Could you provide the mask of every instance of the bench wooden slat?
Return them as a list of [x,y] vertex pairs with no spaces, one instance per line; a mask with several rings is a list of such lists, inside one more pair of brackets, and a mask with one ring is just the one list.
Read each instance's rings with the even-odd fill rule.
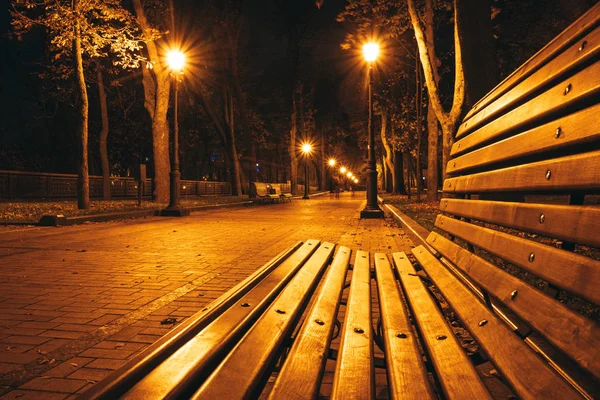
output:
[[483,304],[479,302],[475,294],[468,289],[430,253],[422,246],[417,246],[412,252],[433,282],[441,292],[452,308],[472,335],[489,356],[503,377],[505,377],[520,398],[527,399],[579,399],[582,397],[544,362],[533,353],[527,345],[502,322]]
[[338,309],[350,259],[351,251],[346,247],[339,247],[333,262],[327,273],[311,307],[296,338],[269,396],[270,399],[309,399],[317,398],[321,381],[334,328]]
[[435,370],[436,374],[446,398],[451,399],[491,399],[491,397],[477,372],[465,353],[453,332],[410,262],[404,253],[393,253],[393,259],[401,281],[407,301],[410,305],[415,319]]
[[559,205],[549,204],[508,202],[480,200],[445,199],[440,201],[440,210],[446,213],[527,231],[573,243],[600,247],[600,207],[594,206]]
[[481,99],[473,107],[466,115],[465,120],[468,120],[526,78],[553,59],[556,55],[562,52],[573,43],[580,40],[586,33],[598,26],[600,19],[600,4],[597,4],[589,10],[528,60]]
[[369,253],[364,251],[357,251],[354,265],[349,293],[345,319],[341,335],[341,342],[334,377],[331,399],[375,399],[374,360],[371,320],[371,297]]
[[218,360],[224,356],[224,351],[248,329],[306,261],[317,249],[319,242],[315,240],[309,240],[275,269],[257,285],[211,323],[140,380],[122,398],[136,399],[151,398],[162,398],[168,394],[176,396],[188,390],[188,386],[194,382],[194,377],[207,375]]
[[[374,253],[380,313],[383,327],[383,339],[385,351],[389,393],[391,399],[413,399],[418,400],[423,399],[436,398],[429,385],[428,373],[425,369],[421,353],[406,310],[401,299],[398,285],[393,273],[390,262],[384,253]],[[399,257],[407,261],[405,253],[400,253]]]
[[[597,98],[600,93],[600,82],[597,78],[600,74],[600,60],[581,71],[540,94],[536,97],[490,122],[469,135],[460,139],[452,147],[451,154],[459,155],[512,132],[530,126],[537,121],[546,122],[542,119],[565,115],[565,110],[589,99]],[[571,87],[566,95],[566,87]]]
[[248,398],[252,396],[259,387],[270,364],[275,361],[277,353],[285,339],[290,335],[295,323],[300,317],[324,270],[333,255],[335,244],[325,242],[316,251],[254,325],[210,376],[206,379],[200,388],[193,394],[192,399],[205,399]]
[[[558,348],[568,354],[583,368],[600,378],[600,329],[595,323],[579,314],[570,310],[561,303],[480,257],[461,247],[433,231],[428,238],[428,242],[435,245],[438,250],[457,267],[518,315],[530,323],[532,327],[543,335]],[[517,291],[515,297],[511,294]]]
[[[447,169],[448,174],[454,174],[471,170],[477,168],[487,167],[496,163],[503,162],[520,158],[563,149],[587,143],[591,143],[600,139],[600,103],[596,105],[539,126],[527,131],[452,159],[448,164]],[[555,137],[559,128],[559,137]]]
[[444,192],[453,193],[473,193],[511,191],[523,191],[536,190],[541,191],[564,190],[592,190],[600,188],[600,150],[591,152],[563,157],[551,160],[537,162],[514,167],[504,168],[489,172],[485,172],[448,179],[444,182]]
[[530,240],[525,239],[509,234],[461,221],[438,214],[435,226],[462,239],[481,249],[493,254],[551,283],[572,293],[585,298],[600,305],[600,262],[571,252]]
[[[461,125],[457,133],[456,137],[461,138],[493,119],[498,117],[503,113],[526,100],[530,96],[550,85],[557,80],[567,76],[576,68],[597,57],[600,52],[600,29],[596,29],[585,36],[566,49],[554,59],[531,75],[527,80],[521,82],[504,95],[483,109],[478,113]],[[579,50],[583,41],[587,44],[583,49]]]

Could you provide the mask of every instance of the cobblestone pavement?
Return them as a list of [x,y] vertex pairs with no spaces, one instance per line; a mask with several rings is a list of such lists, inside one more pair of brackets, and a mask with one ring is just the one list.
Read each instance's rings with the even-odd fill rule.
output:
[[315,239],[371,251],[408,251],[414,244],[392,220],[359,220],[359,211],[364,205],[364,192],[335,199],[328,196],[314,197],[309,201],[295,200],[291,203],[202,212],[187,218],[151,218],[56,228],[26,228],[0,231],[0,394],[2,399],[61,399],[75,397],[168,332],[172,326],[161,323],[169,317],[181,322],[255,270],[281,251],[300,241]]

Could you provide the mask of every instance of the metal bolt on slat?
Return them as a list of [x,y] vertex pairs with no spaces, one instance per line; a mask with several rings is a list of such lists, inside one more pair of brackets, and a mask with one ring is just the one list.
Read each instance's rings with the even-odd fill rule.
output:
[[579,48],[578,49],[579,52],[582,52],[585,48],[587,44],[587,42],[585,39],[581,44]]
[[444,340],[448,337],[445,335],[437,335],[436,338],[438,340]]
[[480,321],[478,325],[481,326],[483,326],[487,324],[488,322],[488,321],[484,319]]
[[407,336],[405,333],[399,333],[395,336],[398,338],[404,339],[408,337]]
[[458,143],[457,146],[457,148],[460,148],[460,145],[462,144]]
[[539,219],[539,223],[543,224],[545,221],[545,216],[544,214],[540,214]]
[[545,176],[546,180],[550,180],[551,178],[551,176],[552,174],[550,170],[547,170]]
[[530,253],[529,258],[528,257],[529,262],[533,262],[535,259],[535,253],[531,252],[533,253]]
[[517,296],[518,292],[516,289],[512,291],[510,297],[513,301]]
[[241,303],[241,306],[244,307],[248,307],[251,305],[248,303]]
[[277,312],[275,313],[281,314],[285,314],[286,312],[286,311],[278,309],[274,310]]
[[354,332],[357,333],[361,334],[365,332],[364,331],[362,328],[354,328]]
[[555,132],[555,138],[559,138],[561,136],[562,132],[562,131],[561,127],[558,127]]
[[572,84],[569,83],[565,88],[564,91],[564,95],[566,95],[570,93],[572,88]]
[[321,326],[325,324],[324,321],[323,321],[319,319],[315,319],[315,321],[314,322]]

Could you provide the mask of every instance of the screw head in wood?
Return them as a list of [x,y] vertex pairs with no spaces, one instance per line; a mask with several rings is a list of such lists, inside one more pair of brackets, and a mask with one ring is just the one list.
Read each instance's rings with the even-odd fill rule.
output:
[[248,307],[251,305],[248,303],[241,303],[240,305],[243,307]]
[[456,162],[453,162],[453,167],[457,166],[456,165]]
[[286,311],[278,309],[274,310],[277,312],[275,313],[281,314],[285,314],[286,312]]
[[564,95],[566,95],[570,93],[572,89],[572,84],[569,83],[565,88],[564,91]]
[[559,138],[561,136],[562,132],[562,131],[561,127],[558,127],[555,132],[555,138]]
[[395,336],[398,338],[404,339],[408,337],[407,336],[405,333],[399,333]]
[[535,253],[532,252],[532,254],[531,252],[528,258],[529,262],[533,262],[535,259]]
[[540,214],[539,219],[539,223],[543,224],[545,221],[545,216],[544,214]]
[[517,296],[518,292],[516,289],[512,291],[510,297],[513,301]]
[[444,340],[448,337],[445,335],[437,335],[436,338],[438,340]]
[[587,41],[585,39],[580,45],[580,47],[578,49],[579,52],[583,51],[587,45]]
[[354,328],[354,332],[357,333],[361,334],[365,332],[364,331],[362,328]]
[[546,180],[550,180],[551,178],[551,176],[552,174],[550,170],[547,170],[545,176]]
[[461,144],[459,142],[457,145],[457,148],[460,148]]
[[478,325],[481,326],[483,326],[487,324],[488,322],[488,321],[484,319],[480,321]]
[[319,319],[315,319],[315,321],[314,322],[319,325],[321,325],[321,326],[325,324],[324,321],[323,321]]

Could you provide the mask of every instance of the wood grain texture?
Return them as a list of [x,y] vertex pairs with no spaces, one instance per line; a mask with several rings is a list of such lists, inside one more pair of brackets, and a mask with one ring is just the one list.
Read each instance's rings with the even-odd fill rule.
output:
[[[423,362],[421,351],[418,346],[414,332],[400,294],[398,285],[393,273],[390,262],[384,253],[374,253],[380,313],[383,329],[383,339],[385,351],[389,394],[391,399],[436,399],[429,385],[428,375]],[[397,257],[402,261],[409,262],[404,253],[399,253]]]
[[[600,60],[578,73],[560,82],[518,107],[500,116],[462,139],[453,145],[451,152],[457,156],[477,147],[525,127],[530,126],[536,123],[547,122],[543,120],[554,116],[561,117],[569,107],[593,98],[597,103],[597,98],[600,93],[600,82],[597,78],[600,74]],[[567,94],[566,88],[570,88]]]
[[305,319],[301,329],[295,340],[270,394],[268,399],[302,399],[317,398],[333,330],[336,316],[350,260],[351,251],[346,247],[339,247],[333,262],[324,278],[323,284],[316,295],[314,302]]
[[207,398],[214,399],[237,398],[254,398],[266,371],[277,355],[284,340],[290,335],[295,323],[301,315],[317,284],[325,267],[330,261],[334,251],[335,244],[325,242],[314,253],[265,312],[202,385],[190,398],[195,399]]
[[600,304],[600,262],[587,257],[541,243],[458,220],[438,214],[435,226],[470,243],[476,247],[495,255],[514,265],[518,266],[547,281],[574,294],[585,298],[596,304]]
[[[412,252],[433,282],[443,295],[465,326],[491,359],[501,374],[513,388],[518,396],[523,399],[581,399],[580,395],[569,385],[550,367],[533,353],[530,348],[488,309],[485,305],[478,301],[477,296],[468,289],[430,253],[422,246],[417,246]],[[483,320],[488,322],[480,325]]]
[[[195,376],[206,375],[214,365],[215,361],[223,357],[225,349],[231,349],[234,343],[256,320],[315,251],[319,245],[319,241],[309,240],[275,269],[256,286],[221,314],[217,318],[150,372],[126,393],[122,398],[133,399],[175,397],[185,391]],[[245,303],[249,306],[240,306]]]
[[371,295],[369,253],[364,251],[357,251],[356,258],[353,268],[352,279],[349,292],[345,319],[341,335],[341,343],[334,376],[331,399],[375,399],[375,388],[373,356],[373,342],[371,326]]
[[[572,311],[555,299],[538,290],[480,257],[461,247],[433,231],[428,238],[428,242],[436,247],[441,254],[467,275],[475,282],[480,285],[544,336],[557,347],[569,355],[583,368],[600,378],[600,328],[592,321]],[[516,290],[516,296],[510,295]]]
[[493,89],[474,105],[472,109],[466,115],[465,120],[468,120],[529,76],[549,62],[573,43],[578,41],[588,32],[598,26],[600,19],[600,4],[596,4],[572,24],[551,41]]
[[468,358],[450,327],[410,262],[404,253],[393,253],[393,260],[399,275],[406,298],[421,333],[421,338],[425,344],[430,359],[433,365],[441,387],[446,399],[492,399],[473,365]]
[[576,190],[591,190],[600,188],[600,150],[569,156],[512,167],[504,168],[489,172],[485,172],[453,178],[446,179],[444,183],[444,192],[453,193],[472,193],[513,191],[543,191]]
[[[596,105],[539,126],[529,130],[452,159],[447,166],[447,172],[452,175],[478,168],[492,169],[492,165],[497,163],[559,150],[600,140],[600,103]],[[561,133],[556,138],[556,134],[559,128]],[[456,148],[457,144],[452,147]]]
[[440,203],[440,210],[446,213],[500,225],[542,235],[574,243],[596,247],[600,247],[600,206],[582,206],[490,201],[482,200],[442,199]]
[[[600,51],[600,29],[595,29],[572,45],[547,64],[492,103],[461,125],[457,133],[457,138],[461,138],[495,118],[512,109],[526,100],[537,92],[544,90],[558,80],[565,78],[581,65],[598,58]],[[581,50],[581,44],[584,40],[587,44]]]

